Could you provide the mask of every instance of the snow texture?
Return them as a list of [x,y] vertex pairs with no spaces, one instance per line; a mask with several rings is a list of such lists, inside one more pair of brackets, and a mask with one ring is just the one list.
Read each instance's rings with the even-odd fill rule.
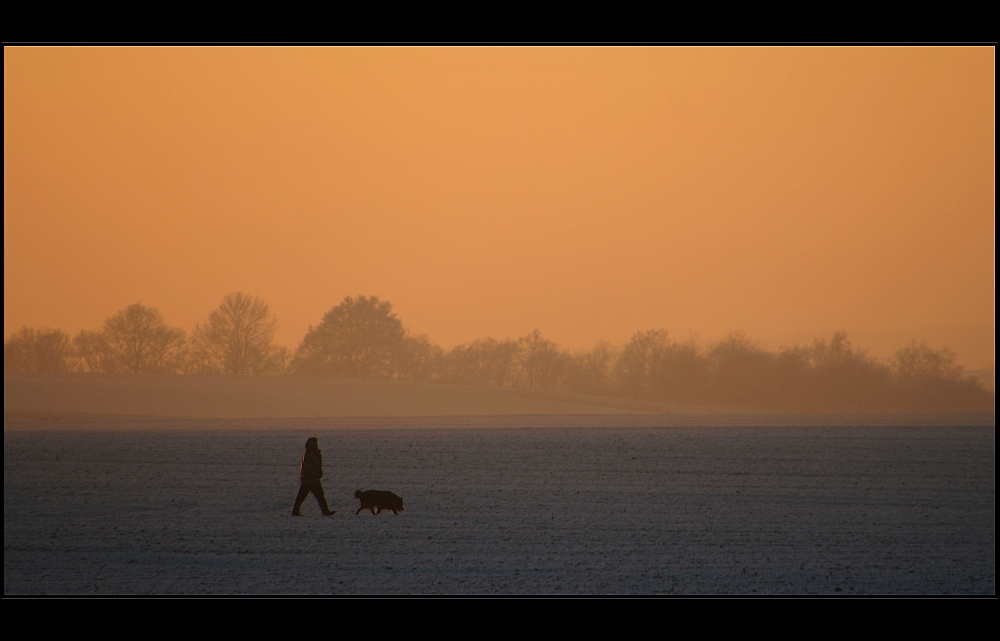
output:
[[[276,420],[253,428],[152,429],[138,425],[107,429],[4,429],[4,594],[333,594],[568,595],[591,594],[995,594],[995,435],[993,426],[706,426],[640,427],[320,428],[314,423]],[[299,519],[290,516],[301,452],[308,436],[318,436],[324,459],[324,487],[335,516],[324,518],[310,495]],[[405,512],[356,515],[355,489],[391,490],[405,498]]]

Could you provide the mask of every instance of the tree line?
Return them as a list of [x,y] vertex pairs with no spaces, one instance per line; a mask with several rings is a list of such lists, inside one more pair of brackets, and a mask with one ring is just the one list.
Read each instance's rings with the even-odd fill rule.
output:
[[4,343],[4,371],[213,374],[244,375],[301,375],[412,380],[540,391],[554,391],[629,398],[635,402],[664,401],[792,411],[925,411],[994,409],[994,396],[962,371],[950,349],[935,350],[915,340],[885,361],[853,348],[844,332],[808,345],[769,351],[737,331],[714,343],[677,342],[663,329],[636,332],[624,346],[600,342],[588,351],[572,352],[547,339],[537,329],[517,339],[481,338],[446,351],[423,335],[410,334],[389,303],[374,296],[347,297],[323,316],[317,327],[310,326],[296,352],[272,344],[277,321],[265,301],[242,292],[230,293],[189,336],[180,328],[168,326],[158,310],[135,303],[107,319],[98,331],[84,330],[72,338],[62,330],[23,328]]
[[257,375],[285,373],[290,358],[289,349],[272,345],[277,322],[264,300],[236,291],[224,297],[218,308],[211,312],[205,322],[196,324],[190,336],[181,328],[168,326],[159,310],[136,303],[106,319],[99,331],[83,330],[71,339],[67,333],[57,329],[24,327],[4,343],[4,371],[65,372],[70,371],[139,374],[155,373]]

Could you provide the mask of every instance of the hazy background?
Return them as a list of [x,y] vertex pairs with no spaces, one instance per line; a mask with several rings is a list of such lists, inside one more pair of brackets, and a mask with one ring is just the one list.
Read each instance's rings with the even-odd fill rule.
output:
[[377,295],[392,302],[408,328],[447,348],[483,336],[518,337],[536,328],[568,349],[588,348],[601,338],[622,344],[637,330],[666,327],[673,337],[712,340],[735,328],[778,348],[846,329],[855,345],[885,356],[914,338],[952,347],[966,369],[994,365],[995,51],[991,48],[14,48],[4,49],[4,337],[25,325],[92,330],[116,310],[137,302],[160,308],[167,322],[190,330],[228,291],[243,290],[265,298],[281,321],[275,341],[294,350],[310,326],[347,295]]

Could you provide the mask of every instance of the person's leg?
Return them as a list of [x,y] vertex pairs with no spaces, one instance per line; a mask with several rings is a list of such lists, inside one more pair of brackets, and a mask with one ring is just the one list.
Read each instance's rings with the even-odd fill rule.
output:
[[329,509],[327,504],[322,486],[320,482],[316,482],[314,486],[310,489],[317,499],[323,515],[328,516],[334,514]]
[[310,488],[305,484],[301,484],[298,494],[295,501],[292,513],[293,516],[301,516],[300,512],[300,508],[303,502],[309,494]]

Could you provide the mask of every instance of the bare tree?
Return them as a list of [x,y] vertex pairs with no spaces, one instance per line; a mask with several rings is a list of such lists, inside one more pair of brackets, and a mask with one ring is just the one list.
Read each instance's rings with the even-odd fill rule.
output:
[[74,337],[73,342],[81,362],[81,370],[88,372],[104,372],[111,373],[119,370],[117,361],[103,332],[87,330],[82,330]]
[[605,394],[610,392],[611,368],[617,357],[617,353],[612,345],[606,341],[599,341],[590,351],[574,354],[571,358],[568,380],[568,387],[574,391],[590,394]]
[[665,352],[669,346],[667,330],[649,330],[635,333],[628,344],[624,347],[616,365],[616,375],[623,386],[632,396],[638,400],[640,396],[647,395],[651,390],[652,384],[665,357]]
[[132,374],[177,372],[178,363],[185,341],[185,333],[182,329],[167,326],[159,310],[139,304],[133,304],[105,321],[102,334],[113,363],[113,370]]
[[490,338],[476,340],[468,344],[454,347],[443,359],[443,378],[450,382],[468,385],[503,387],[513,385],[517,374],[516,359],[518,348],[518,343],[508,338],[502,341]]
[[232,375],[246,375],[277,374],[283,372],[288,359],[288,350],[272,344],[277,321],[263,300],[243,292],[233,292],[225,296],[217,309],[210,313],[207,324],[197,324],[194,329],[192,355],[195,361],[199,361],[199,371],[220,371]]
[[443,349],[439,346],[431,343],[426,334],[414,335],[406,335],[400,345],[400,353],[397,358],[398,366],[397,374],[400,378],[417,381],[427,381],[432,379],[440,368],[440,363],[444,356]]
[[20,371],[25,372],[59,372],[73,370],[75,354],[69,335],[62,331],[45,328],[39,329],[24,327],[4,343],[4,372]]
[[522,337],[518,341],[517,361],[519,366],[520,383],[530,389],[552,389],[558,387],[568,367],[568,356],[562,353],[556,343],[542,337],[541,332],[537,329]]

